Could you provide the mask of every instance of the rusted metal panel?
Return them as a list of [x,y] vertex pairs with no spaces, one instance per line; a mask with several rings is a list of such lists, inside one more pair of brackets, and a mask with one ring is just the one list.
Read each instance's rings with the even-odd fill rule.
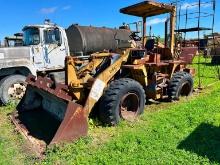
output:
[[81,137],[86,136],[88,132],[88,117],[86,114],[86,113],[81,105],[71,102],[69,102],[67,108],[66,113],[64,119],[61,124],[55,135],[50,144],[54,144],[67,141],[72,141],[80,138]]
[[195,56],[197,55],[198,51],[198,47],[183,47],[180,55],[180,59],[186,63],[189,64],[191,64]]
[[19,118],[20,114],[19,116],[18,111],[14,111],[10,116],[11,120],[15,126],[15,130],[22,134],[23,136],[27,141],[27,145],[28,145],[32,148],[32,152],[38,157],[40,157],[44,154],[46,146],[46,143],[33,137],[34,136],[30,136],[30,133]]
[[52,80],[48,78],[44,78],[40,76],[38,76],[37,80],[36,77],[32,75],[29,75],[26,80],[26,82],[30,85],[34,87],[37,87],[38,89],[42,89],[42,90],[50,92],[52,94],[53,94],[61,99],[68,101],[72,101],[72,95],[71,97],[68,93],[68,86],[67,86],[63,84],[56,84],[56,87],[54,88],[52,88],[53,84],[53,81]]
[[121,13],[135,16],[144,17],[149,17],[157,15],[162,14],[168,13],[173,11],[175,7],[171,5],[149,1],[145,1],[140,3],[124,8],[123,7],[120,11]]
[[87,135],[88,131],[88,117],[86,112],[81,105],[77,104],[68,93],[67,87],[63,84],[59,84],[55,87],[51,80],[47,78],[38,77],[38,80],[33,76],[29,76],[27,80],[28,84],[27,91],[21,101],[17,107],[17,111],[11,114],[11,118],[17,129],[30,143],[33,150],[39,155],[43,154],[47,146],[58,143],[75,140],[79,138]]
[[86,54],[103,51],[104,50],[116,50],[119,46],[118,42],[123,41],[127,41],[131,40],[130,35],[131,35],[131,31],[124,29],[114,29],[102,27],[82,26],[75,25],[71,25],[66,31],[67,36],[69,44],[70,52],[73,54]]

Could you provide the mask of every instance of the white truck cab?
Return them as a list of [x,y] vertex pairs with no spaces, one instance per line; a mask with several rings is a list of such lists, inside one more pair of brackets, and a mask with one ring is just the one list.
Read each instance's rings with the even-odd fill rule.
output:
[[65,57],[69,54],[69,50],[67,37],[64,29],[55,25],[47,24],[43,25],[31,25],[24,27],[23,31],[24,35],[24,46],[29,47],[30,47],[30,51],[32,58],[34,66],[36,67],[38,71],[43,71],[48,69],[52,70],[53,69],[59,69],[64,67],[64,63]]
[[0,48],[0,103],[7,104],[11,100],[16,100],[22,98],[25,92],[25,80],[29,73],[30,74],[37,75],[37,73],[42,72],[50,72],[65,68],[64,67],[65,57],[69,55],[69,48],[66,33],[64,28],[55,25],[47,21],[42,25],[28,25],[23,28],[23,46],[17,47],[10,47]]

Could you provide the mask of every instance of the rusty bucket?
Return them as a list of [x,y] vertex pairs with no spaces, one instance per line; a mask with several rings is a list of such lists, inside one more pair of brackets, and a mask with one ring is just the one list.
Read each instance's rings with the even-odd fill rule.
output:
[[66,86],[61,84],[56,86],[56,88],[52,88],[52,81],[47,78],[38,77],[37,79],[33,76],[29,76],[26,81],[28,82],[27,89],[25,95],[17,106],[17,110],[11,116],[12,121],[15,125],[17,130],[29,141],[35,153],[40,154],[44,153],[47,146],[68,141],[72,141],[87,135],[88,127],[87,116],[82,106],[76,103],[72,100],[70,95],[68,95]]

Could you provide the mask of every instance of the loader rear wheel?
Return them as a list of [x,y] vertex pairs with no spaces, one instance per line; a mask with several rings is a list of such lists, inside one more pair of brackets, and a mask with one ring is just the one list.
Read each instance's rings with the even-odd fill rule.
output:
[[145,104],[145,92],[142,86],[137,81],[127,78],[123,78],[118,80],[113,81],[110,85],[105,91],[100,101],[99,108],[99,117],[102,122],[108,125],[117,125],[120,121],[122,119],[130,121],[132,121],[139,115],[143,113]]
[[168,88],[168,95],[170,99],[175,100],[180,100],[178,99],[182,96],[188,96],[192,94],[193,88],[193,80],[192,75],[186,72],[180,71],[175,73],[170,81]]
[[19,101],[23,96],[25,92],[26,88],[26,82],[25,84],[26,77],[22,75],[11,75],[4,78],[0,81],[0,103],[4,105],[8,104],[9,102],[13,102],[15,103]]

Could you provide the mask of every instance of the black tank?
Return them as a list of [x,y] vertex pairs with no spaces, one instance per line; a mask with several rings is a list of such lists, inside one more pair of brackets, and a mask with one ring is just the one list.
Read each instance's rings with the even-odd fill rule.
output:
[[118,48],[118,40],[130,40],[131,31],[124,29],[110,29],[112,28],[85,26],[71,25],[67,30],[66,28],[67,39],[68,37],[69,46],[71,54],[75,54],[76,55],[81,54],[85,55],[88,54],[105,50],[114,50]]

